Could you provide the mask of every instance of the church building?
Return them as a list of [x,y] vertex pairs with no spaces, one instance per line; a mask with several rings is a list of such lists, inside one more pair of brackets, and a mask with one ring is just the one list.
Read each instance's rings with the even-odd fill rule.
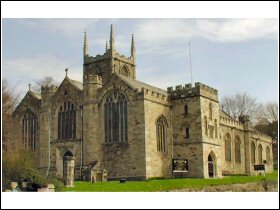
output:
[[38,169],[44,174],[53,177],[65,177],[64,161],[68,156],[73,157],[74,163],[75,180],[83,179],[83,173],[86,169],[94,166],[107,171],[108,180],[124,178],[131,180],[144,180],[157,177],[171,178],[176,177],[215,178],[230,174],[255,174],[260,172],[254,171],[254,165],[261,164],[266,160],[266,172],[273,171],[272,144],[272,139],[252,128],[248,116],[240,116],[238,120],[232,118],[219,107],[218,90],[201,83],[178,85],[164,90],[137,80],[136,67],[136,50],[133,34],[131,42],[131,53],[129,57],[119,54],[116,49],[114,31],[111,25],[109,46],[106,46],[105,54],[93,56],[89,55],[87,33],[84,37],[83,58],[83,82],[69,79],[66,68],[66,76],[58,87],[53,85],[41,86],[41,92],[35,92],[30,88],[14,112],[14,116],[19,125],[18,132],[24,148],[32,150],[36,153]]

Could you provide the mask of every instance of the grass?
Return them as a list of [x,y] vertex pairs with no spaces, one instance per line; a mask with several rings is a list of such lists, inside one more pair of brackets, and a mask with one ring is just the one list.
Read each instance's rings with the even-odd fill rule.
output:
[[[258,176],[231,176],[225,177],[221,179],[193,179],[189,178],[179,179],[150,180],[144,181],[126,181],[126,183],[119,183],[118,181],[102,182],[93,184],[89,182],[75,181],[75,187],[71,188],[64,188],[63,191],[70,192],[156,192],[167,191],[176,189],[189,188],[195,188],[200,189],[207,186],[211,186],[232,184],[243,183],[260,182],[264,182],[264,178],[263,174]],[[273,173],[266,175],[267,181],[273,181],[278,180],[278,171],[274,171]]]

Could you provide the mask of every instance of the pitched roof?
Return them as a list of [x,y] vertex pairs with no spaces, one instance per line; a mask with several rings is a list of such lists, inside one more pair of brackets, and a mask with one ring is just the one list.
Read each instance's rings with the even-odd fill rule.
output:
[[68,78],[70,82],[71,83],[77,87],[81,90],[83,90],[83,83],[79,81],[73,80]]
[[147,84],[131,78],[121,75],[117,73],[115,73],[118,77],[129,85],[136,89],[142,90],[141,89],[143,88],[151,90],[167,96],[167,91],[164,90]]

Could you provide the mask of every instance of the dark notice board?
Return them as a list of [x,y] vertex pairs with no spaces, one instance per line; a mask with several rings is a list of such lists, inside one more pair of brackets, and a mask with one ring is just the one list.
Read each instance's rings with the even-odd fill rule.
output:
[[254,165],[254,170],[257,171],[261,170],[265,170],[265,165],[263,164],[261,165]]

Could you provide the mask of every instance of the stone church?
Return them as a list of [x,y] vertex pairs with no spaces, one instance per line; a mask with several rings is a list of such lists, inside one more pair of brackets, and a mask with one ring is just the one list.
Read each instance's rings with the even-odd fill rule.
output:
[[19,131],[24,148],[32,150],[36,153],[38,169],[44,174],[63,178],[65,174],[63,165],[65,157],[73,157],[74,162],[75,180],[83,179],[83,170],[94,165],[101,169],[107,170],[109,180],[124,178],[132,180],[143,180],[156,177],[193,177],[202,178],[221,177],[227,174],[255,174],[260,172],[254,171],[254,164],[261,164],[266,160],[266,173],[273,170],[272,139],[265,135],[253,129],[247,116],[240,116],[239,120],[234,119],[219,108],[218,90],[201,83],[178,85],[174,88],[170,87],[165,90],[138,81],[136,77],[136,53],[133,35],[131,42],[131,55],[127,57],[119,54],[115,48],[114,30],[111,24],[109,45],[103,55],[90,56],[88,52],[88,42],[86,32],[84,37],[83,58],[83,82],[75,81],[68,77],[66,68],[66,76],[59,86],[42,86],[40,94],[30,89],[14,112],[14,116],[19,124]]

